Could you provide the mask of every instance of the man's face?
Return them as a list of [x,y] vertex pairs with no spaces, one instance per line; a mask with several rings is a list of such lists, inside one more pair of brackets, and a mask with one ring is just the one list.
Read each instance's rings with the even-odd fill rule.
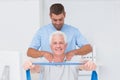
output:
[[64,23],[65,13],[62,13],[58,15],[56,15],[52,13],[51,15],[50,13],[50,16],[52,23],[57,30],[61,30],[62,27]]
[[62,35],[55,35],[52,37],[51,44],[51,48],[53,52],[55,55],[59,55],[64,54],[66,47],[67,44],[65,43],[64,38]]

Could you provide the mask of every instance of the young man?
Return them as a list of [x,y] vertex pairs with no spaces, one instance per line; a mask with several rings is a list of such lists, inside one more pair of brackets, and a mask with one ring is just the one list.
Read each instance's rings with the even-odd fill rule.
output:
[[[66,65],[54,65],[50,66],[52,65],[48,66],[50,65],[45,66],[41,65],[31,65],[33,64],[29,61],[27,61],[26,63],[25,61],[24,68],[25,70],[30,69],[34,71],[35,72],[41,72],[43,77],[42,77],[43,79],[41,80],[78,80],[78,77],[79,69],[90,70],[94,70],[96,67],[95,63],[94,63],[91,61],[86,61],[84,65],[68,65],[70,66]],[[66,61],[67,62],[65,63],[70,62],[79,62],[80,64],[80,58],[76,59],[77,57],[78,56],[71,57],[73,58],[69,61],[67,61],[65,59],[65,50],[67,46],[67,39],[65,35],[65,34],[60,31],[57,31],[53,33],[52,34],[50,37],[50,45],[53,55],[53,60],[51,61],[56,62],[62,62]],[[39,62],[46,62],[50,63],[49,62],[46,58],[42,57],[42,60]]]
[[[66,52],[65,50],[67,60],[69,60],[75,55],[83,55],[87,54],[92,51],[92,47],[91,46],[88,42],[79,31],[78,29],[70,25],[65,24],[64,21],[66,14],[65,9],[64,11],[64,6],[62,4],[58,3],[51,5],[50,10],[50,18],[52,23],[49,24],[40,28],[36,33],[34,36],[34,37],[28,49],[27,54],[30,57],[36,58],[40,57],[44,57],[48,60],[51,61],[52,59],[52,55],[48,40],[50,36],[50,34],[56,31],[60,31],[64,32],[67,37],[67,43],[68,41],[67,45]],[[80,48],[76,49],[76,46]]]

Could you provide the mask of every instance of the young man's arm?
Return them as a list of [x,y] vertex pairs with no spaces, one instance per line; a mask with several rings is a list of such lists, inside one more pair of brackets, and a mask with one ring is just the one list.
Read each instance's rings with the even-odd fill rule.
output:
[[48,61],[52,61],[53,56],[52,53],[45,51],[40,51],[32,48],[28,48],[27,55],[28,56],[34,58],[45,57]]
[[67,60],[71,60],[71,58],[75,55],[85,55],[91,52],[92,52],[92,48],[90,44],[86,44],[88,45],[85,45],[78,49],[73,50],[67,53],[66,52],[66,56]]

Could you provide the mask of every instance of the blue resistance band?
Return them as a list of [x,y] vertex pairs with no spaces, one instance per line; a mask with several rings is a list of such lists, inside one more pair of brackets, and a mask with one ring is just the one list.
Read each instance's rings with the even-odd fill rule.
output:
[[64,62],[49,62],[51,63],[45,62],[47,63],[43,62],[45,63],[41,62],[43,63],[32,63],[35,65],[53,65],[51,66],[60,65],[83,65],[85,63],[72,63],[66,62],[68,63]]
[[[35,65],[54,65],[52,66],[59,65],[83,65],[85,63],[71,63],[59,62],[53,62],[55,63],[52,62],[50,63],[32,63]],[[92,71],[91,78],[91,80],[98,80],[98,76],[96,71]],[[28,70],[26,70],[26,76],[27,80],[31,80],[30,69]]]
[[98,80],[98,76],[96,71],[92,71],[91,78],[91,80]]
[[27,80],[31,80],[30,69],[26,70],[26,78]]

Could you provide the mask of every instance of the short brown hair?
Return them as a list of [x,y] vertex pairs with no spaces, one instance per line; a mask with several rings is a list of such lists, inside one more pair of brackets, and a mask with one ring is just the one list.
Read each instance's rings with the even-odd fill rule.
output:
[[58,15],[62,13],[65,13],[64,6],[63,5],[59,3],[54,3],[56,4],[51,5],[50,10],[50,14],[54,13],[54,14]]

